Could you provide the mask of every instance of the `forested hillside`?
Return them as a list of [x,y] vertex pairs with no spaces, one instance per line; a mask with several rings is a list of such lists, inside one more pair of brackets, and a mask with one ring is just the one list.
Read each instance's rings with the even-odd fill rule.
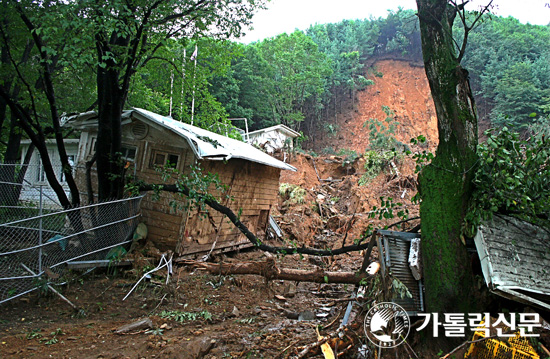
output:
[[[172,51],[174,59],[183,59],[185,49],[187,56],[184,61],[183,82],[177,77],[171,86],[170,78],[175,74],[171,65],[160,66],[156,63],[136,81],[139,85],[130,96],[130,102],[166,113],[171,92],[175,106],[174,116],[190,121],[192,93],[196,98],[195,119],[211,124],[213,119],[229,117],[250,119],[249,126],[254,129],[282,123],[307,135],[332,123],[344,104],[356,102],[358,93],[367,89],[384,76],[384,72],[372,66],[376,60],[389,58],[405,60],[422,67],[422,58],[417,16],[413,10],[399,10],[388,14],[387,18],[346,21],[335,24],[313,25],[304,32],[298,31],[246,45],[232,42],[217,42],[202,40],[198,45],[198,61],[196,67],[189,58],[194,49],[194,43],[174,46],[166,51]],[[517,19],[485,16],[484,21],[471,33],[464,57],[464,65],[470,72],[471,83],[480,113],[481,129],[508,123],[523,129],[528,125],[547,123],[550,104],[550,26],[523,25]],[[454,30],[458,38],[463,31],[457,23]],[[152,96],[156,101],[147,104]]]

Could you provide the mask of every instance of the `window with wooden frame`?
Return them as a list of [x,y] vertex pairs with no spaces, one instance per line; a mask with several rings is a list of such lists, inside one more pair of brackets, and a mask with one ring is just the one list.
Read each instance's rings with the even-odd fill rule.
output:
[[121,158],[127,162],[135,162],[137,152],[137,148],[136,147],[123,144],[121,147]]
[[160,166],[165,166],[165,165],[169,166],[173,168],[177,168],[179,163],[179,155],[159,150],[153,150],[150,161],[150,167],[153,168]]

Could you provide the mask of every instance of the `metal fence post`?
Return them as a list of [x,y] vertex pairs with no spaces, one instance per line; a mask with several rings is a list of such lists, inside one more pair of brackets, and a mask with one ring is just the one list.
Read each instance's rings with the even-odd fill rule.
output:
[[38,266],[38,270],[39,276],[42,272],[42,255],[43,233],[43,185],[41,182],[39,185],[39,194],[40,192],[39,201],[39,251]]

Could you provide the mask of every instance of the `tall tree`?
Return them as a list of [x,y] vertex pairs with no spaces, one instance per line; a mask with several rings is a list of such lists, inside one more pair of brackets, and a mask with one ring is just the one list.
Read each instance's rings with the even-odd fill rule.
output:
[[[53,2],[38,5],[31,2],[2,2],[2,20],[0,24],[0,45],[2,49],[2,79],[0,89],[0,95],[4,104],[10,108],[11,125],[5,160],[15,159],[18,152],[22,129],[36,148],[40,156],[44,171],[50,185],[57,195],[62,206],[67,207],[78,205],[80,199],[78,190],[72,174],[72,169],[65,149],[60,121],[61,111],[55,88],[62,80],[74,85],[76,83],[63,74],[71,71],[71,78],[77,77],[77,72],[72,72],[67,58],[62,56],[63,51],[58,51],[68,45],[52,34],[59,30],[68,34],[70,25],[58,19],[53,22],[49,14],[60,9],[60,5]],[[71,200],[66,194],[57,177],[46,146],[46,138],[50,135],[55,138],[64,176],[71,193]],[[73,93],[81,95],[79,91],[72,87]],[[6,113],[5,109],[1,109],[2,118]],[[56,77],[64,78],[56,83]],[[12,196],[11,200],[17,200],[17,196]],[[68,26],[61,30],[62,25]]]
[[[422,201],[420,207],[422,226],[424,269],[427,310],[431,312],[449,312],[458,311],[467,312],[472,306],[472,271],[462,234],[464,220],[472,191],[472,181],[477,160],[477,116],[475,104],[469,82],[468,73],[461,65],[461,60],[464,54],[468,35],[478,18],[470,26],[466,22],[464,3],[458,4],[452,0],[417,0],[424,64],[436,110],[438,122],[439,142],[435,157],[430,165],[424,168],[419,177]],[[452,30],[453,24],[458,14],[465,27],[464,38],[459,42],[455,42]]]
[[204,36],[227,39],[241,36],[244,27],[248,26],[254,11],[263,5],[264,1],[246,0],[192,0],[188,1],[170,0],[117,0],[106,2],[82,0],[77,2],[76,10],[83,19],[82,28],[93,34],[97,61],[98,123],[97,152],[98,194],[100,200],[121,197],[123,193],[123,166],[119,159],[121,146],[121,115],[127,99],[132,78],[137,70],[156,57],[157,50],[164,46],[167,40],[172,38],[189,39]]
[[274,38],[270,38],[253,45],[256,51],[248,52],[247,55],[253,55],[258,60],[248,62],[255,68],[250,73],[250,80],[257,84],[258,88],[270,110],[269,118],[263,120],[263,126],[281,123],[299,131],[309,106],[314,114],[316,106],[325,87],[325,79],[330,75],[331,71],[327,57],[318,51],[318,45],[301,31],[296,31],[289,35],[285,33]]

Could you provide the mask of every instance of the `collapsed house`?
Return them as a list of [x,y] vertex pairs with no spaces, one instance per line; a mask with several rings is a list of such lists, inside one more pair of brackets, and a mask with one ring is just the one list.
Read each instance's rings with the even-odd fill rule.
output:
[[512,217],[495,215],[492,220],[481,225],[474,240],[481,263],[483,275],[489,289],[494,293],[509,299],[550,310],[550,235],[547,230],[529,223]]
[[[226,185],[228,198],[222,198],[221,203],[240,215],[240,220],[260,239],[264,239],[270,220],[270,212],[277,200],[281,170],[297,171],[294,167],[276,159],[246,143],[236,140],[138,108],[123,113],[122,132],[122,157],[128,164],[127,173],[134,175],[135,179],[154,184],[163,183],[157,168],[168,163],[183,174],[189,174],[193,165],[199,165],[204,173],[217,174],[222,184]],[[230,251],[252,245],[236,227],[221,214],[214,211],[198,208],[186,209],[186,199],[174,194],[162,192],[159,199],[154,199],[151,193],[143,199],[141,208],[143,222],[148,226],[148,238],[162,251],[171,250],[180,255],[200,254],[215,247],[217,251]],[[97,136],[97,115],[94,111],[68,118],[67,125],[81,131],[78,159],[81,166],[94,156]],[[80,171],[77,177],[80,187],[84,189],[85,174]]]
[[299,137],[300,133],[282,124],[277,125],[250,132],[247,134],[248,142],[265,150],[267,153],[272,154],[278,151],[288,151],[293,149],[293,139]]

